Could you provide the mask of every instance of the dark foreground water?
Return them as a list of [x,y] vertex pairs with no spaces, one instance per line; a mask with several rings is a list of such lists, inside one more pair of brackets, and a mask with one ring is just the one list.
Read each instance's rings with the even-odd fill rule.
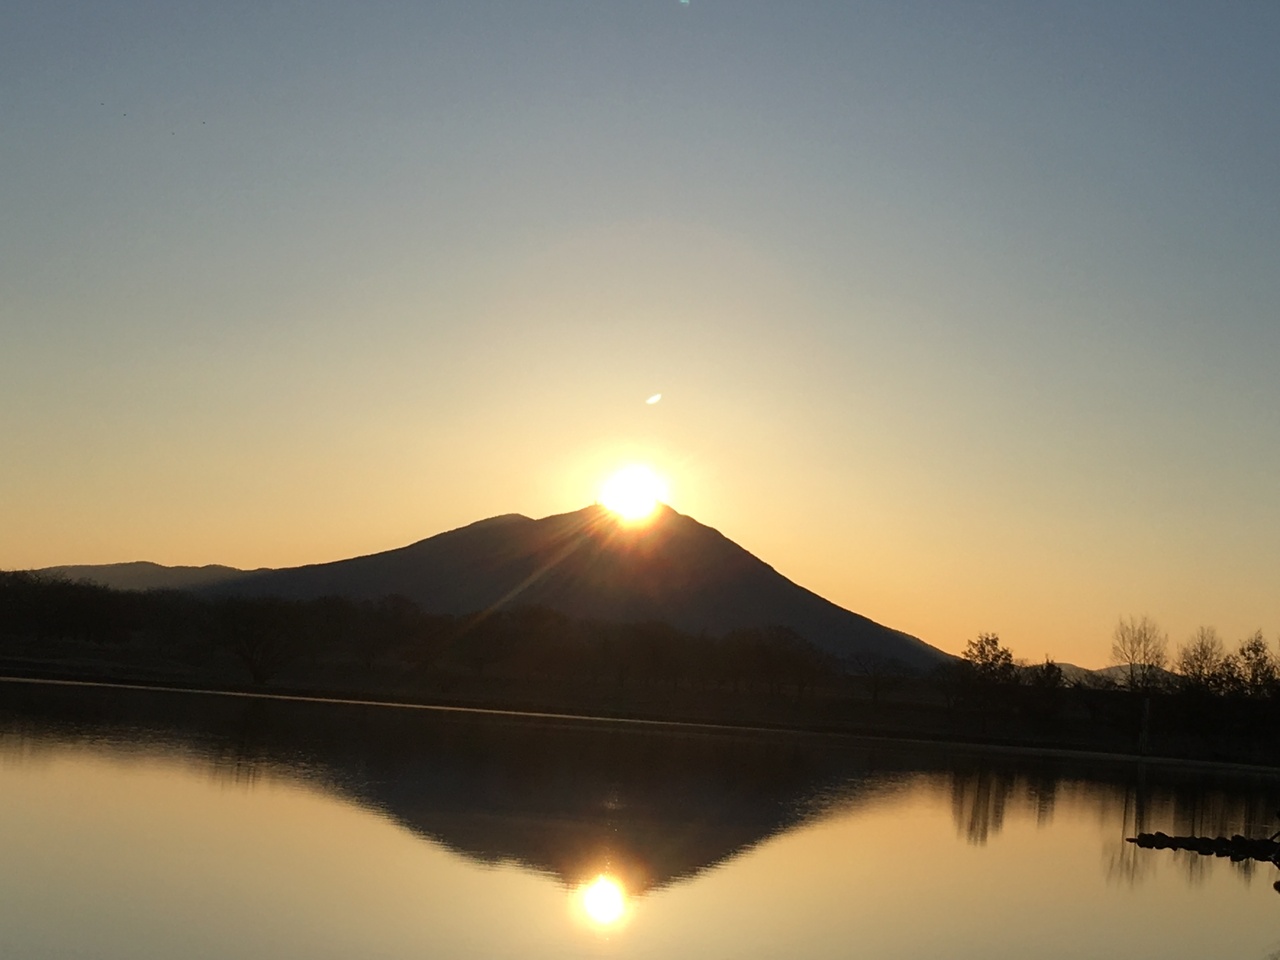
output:
[[1266,835],[1277,829],[1280,780],[1131,765],[1032,760],[793,735],[748,735],[467,714],[0,682],[0,958],[122,958],[764,958],[1253,958],[1280,957],[1280,872],[1274,867],[1135,847],[1122,841],[1135,832]]

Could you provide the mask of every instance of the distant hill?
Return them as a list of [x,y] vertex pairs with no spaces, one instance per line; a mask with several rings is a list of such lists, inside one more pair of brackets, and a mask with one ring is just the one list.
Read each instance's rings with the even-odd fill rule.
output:
[[[1094,677],[1105,683],[1110,682],[1122,687],[1127,685],[1129,681],[1129,667],[1122,665],[1113,665],[1093,671]],[[1177,683],[1180,679],[1178,675],[1164,668],[1157,667],[1150,668],[1152,681],[1157,685],[1172,685]]]
[[[1093,683],[1096,679],[1096,671],[1069,663],[1056,663],[1062,671],[1064,680],[1068,683]],[[1032,669],[1040,665],[1031,664]]]
[[[1105,678],[1098,677],[1100,672],[1065,662],[1055,662],[1056,666],[1062,671],[1063,679],[1066,684],[1075,684],[1080,683],[1087,686],[1104,685],[1108,682]],[[1040,668],[1041,664],[1032,661],[1022,667],[1024,672],[1034,671]]]
[[75,581],[88,581],[116,589],[129,590],[170,589],[185,590],[206,587],[244,576],[251,571],[220,565],[190,566],[166,566],[146,561],[137,561],[115,564],[55,566],[34,571],[41,574],[59,576]]
[[615,622],[663,621],[686,631],[721,634],[737,628],[785,626],[850,664],[863,657],[890,658],[923,670],[949,659],[948,655],[918,639],[848,611],[795,584],[715,530],[665,507],[646,525],[627,526],[598,504],[575,512],[536,520],[514,514],[494,517],[387,552],[328,563],[218,578],[206,587],[211,593],[308,599],[329,595],[372,599],[399,593],[429,612],[459,615],[503,606],[542,605],[575,618]]

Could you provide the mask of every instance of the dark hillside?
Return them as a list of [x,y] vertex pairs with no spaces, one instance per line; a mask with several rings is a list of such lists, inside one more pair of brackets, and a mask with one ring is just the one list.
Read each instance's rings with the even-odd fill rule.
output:
[[625,623],[664,622],[686,632],[720,634],[743,628],[784,626],[845,661],[871,655],[926,669],[950,658],[921,641],[842,608],[801,587],[713,529],[665,507],[649,525],[627,526],[602,507],[592,506],[572,513],[535,520],[517,515],[495,517],[391,551],[329,563],[254,573],[213,586],[215,593],[307,599],[331,595],[364,600],[399,594],[430,613],[456,615],[495,608],[536,605],[579,619]]

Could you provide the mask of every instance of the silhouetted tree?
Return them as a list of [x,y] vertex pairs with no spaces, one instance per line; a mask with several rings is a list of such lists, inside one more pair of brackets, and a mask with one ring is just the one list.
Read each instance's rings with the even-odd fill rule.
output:
[[929,679],[933,687],[941,697],[948,712],[954,711],[959,703],[969,672],[968,666],[964,660],[947,660],[937,666],[929,673]]
[[794,686],[798,697],[803,697],[811,688],[824,680],[834,677],[839,671],[833,659],[826,652],[819,649],[794,630],[783,625],[775,625],[765,630],[765,640],[769,654],[769,667],[788,684]]
[[1227,690],[1225,683],[1227,672],[1224,668],[1228,658],[1222,642],[1215,629],[1210,626],[1201,626],[1187,642],[1179,648],[1173,667],[1181,678],[1183,688],[1195,691],[1221,693]]
[[1065,676],[1060,666],[1046,656],[1045,660],[1042,664],[1027,669],[1026,673],[1028,685],[1038,690],[1056,690],[1065,687]]
[[1270,649],[1260,629],[1240,642],[1237,654],[1240,670],[1240,676],[1243,692],[1252,697],[1268,697],[1275,693],[1280,675],[1276,658]]
[[218,600],[214,624],[220,639],[249,671],[254,685],[264,685],[276,677],[283,668],[302,654],[302,621],[298,604],[274,598],[235,598]]
[[875,652],[869,652],[855,655],[851,659],[851,665],[855,673],[859,675],[868,693],[873,710],[878,707],[881,696],[902,682],[908,672],[901,661]]
[[98,644],[126,642],[140,623],[140,595],[127,593],[86,581],[74,582],[62,576],[23,571],[4,573],[0,583],[0,634],[39,641],[54,638],[92,642]]
[[1025,684],[1024,702],[1031,718],[1042,724],[1046,724],[1055,719],[1061,708],[1065,693],[1066,682],[1064,674],[1060,666],[1046,656],[1045,662],[1036,666],[1024,668],[1023,677]]
[[1009,705],[1009,693],[1018,683],[1018,672],[1011,651],[1002,645],[997,634],[991,633],[982,633],[974,640],[968,641],[960,663],[960,677],[967,700],[978,708],[981,727],[985,733],[990,714],[996,709],[1006,709]]
[[1121,619],[1115,628],[1111,653],[1112,662],[1123,668],[1124,686],[1133,691],[1148,692],[1160,685],[1167,659],[1167,636],[1154,621],[1144,615],[1140,618]]
[[1167,662],[1167,636],[1154,621],[1145,615],[1140,618],[1121,619],[1113,633],[1112,661],[1123,668],[1123,683],[1128,690],[1141,696],[1132,721],[1136,732],[1136,745],[1139,752],[1145,754],[1149,751],[1152,725],[1152,693],[1164,685],[1164,668]]
[[998,635],[991,633],[982,633],[974,640],[968,641],[962,658],[974,680],[981,684],[994,685],[1012,684],[1017,682],[1017,671],[1011,651],[1001,645]]

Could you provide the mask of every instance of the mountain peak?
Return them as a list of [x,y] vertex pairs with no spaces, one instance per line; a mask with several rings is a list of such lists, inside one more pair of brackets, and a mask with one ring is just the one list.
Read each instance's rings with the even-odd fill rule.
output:
[[544,606],[576,619],[620,623],[663,622],[689,633],[721,635],[738,629],[784,627],[848,663],[870,656],[924,669],[949,659],[941,650],[843,608],[799,586],[718,531],[661,503],[647,520],[630,522],[597,502],[571,512],[532,519],[517,512],[490,517],[393,550],[338,561],[276,570],[241,571],[226,567],[170,568],[149,563],[53,568],[62,574],[125,589],[193,589],[217,593],[309,599],[330,595],[373,600],[394,594],[407,597],[428,613],[461,615],[503,607]]
[[535,520],[515,513],[492,517],[395,550],[347,560],[255,574],[219,586],[218,591],[306,599],[330,594],[368,600],[399,593],[431,613],[460,615],[507,606],[544,606],[576,619],[626,623],[664,622],[687,632],[720,635],[741,628],[786,627],[845,661],[871,655],[925,668],[947,659],[938,649],[840,607],[789,580],[719,532],[663,504],[644,522],[627,521],[598,503],[580,509]]

